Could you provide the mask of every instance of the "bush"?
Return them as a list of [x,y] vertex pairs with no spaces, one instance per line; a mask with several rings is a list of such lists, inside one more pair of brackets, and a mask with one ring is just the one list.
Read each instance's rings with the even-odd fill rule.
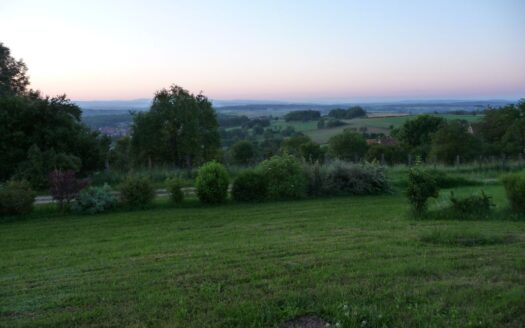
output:
[[78,195],[72,207],[73,211],[79,213],[90,214],[94,214],[103,212],[112,208],[116,205],[117,199],[108,185],[104,185],[103,187],[89,187],[82,190]]
[[511,174],[504,176],[502,180],[504,185],[507,197],[512,208],[514,210],[521,213],[525,213],[525,170],[518,173]]
[[181,189],[183,186],[183,181],[177,178],[171,178],[166,181],[166,185],[167,189],[170,194],[170,198],[173,203],[182,203],[184,199],[184,194],[182,190]]
[[25,214],[32,211],[35,195],[31,188],[29,183],[25,181],[10,181],[0,186],[0,215],[8,215]]
[[228,191],[229,179],[228,173],[223,165],[215,161],[212,161],[205,164],[199,169],[196,182],[197,195],[200,201],[210,204],[215,204],[224,202],[226,200]]
[[49,174],[50,188],[50,193],[54,200],[58,201],[59,205],[62,210],[69,209],[71,203],[78,195],[81,190],[89,184],[89,181],[86,179],[77,179],[74,170],[55,170]]
[[305,175],[298,161],[293,157],[289,155],[284,155],[282,156],[275,156],[261,163],[260,166],[262,172],[268,183],[268,196],[272,199],[293,199],[305,197],[307,184]]
[[454,196],[453,192],[450,193],[451,208],[454,214],[461,216],[459,217],[472,216],[484,216],[490,212],[491,208],[495,206],[492,201],[492,197],[487,195],[481,190],[481,195],[472,195],[468,197],[459,199]]
[[232,196],[234,200],[239,201],[261,201],[267,198],[268,192],[268,185],[267,180],[261,172],[253,170],[247,170],[240,173],[238,177],[234,181],[232,189]]
[[406,194],[411,205],[415,213],[419,215],[425,212],[427,207],[427,200],[431,197],[437,197],[439,192],[439,188],[435,180],[431,174],[416,167],[410,170],[408,176],[408,185],[407,189]]
[[428,170],[427,172],[433,177],[436,183],[439,188],[452,188],[462,186],[468,186],[479,185],[479,182],[470,180],[464,177],[460,176],[456,176],[456,177],[448,175],[444,172],[439,170]]
[[130,207],[140,208],[145,206],[152,202],[155,196],[155,190],[151,182],[148,178],[142,177],[132,176],[128,176],[123,182],[120,186],[120,200],[123,205]]
[[336,161],[325,167],[321,174],[324,180],[322,188],[324,194],[339,195],[345,194],[348,195],[355,195],[376,194],[389,191],[389,185],[383,170],[380,166],[368,164],[362,165],[355,165],[340,161]]

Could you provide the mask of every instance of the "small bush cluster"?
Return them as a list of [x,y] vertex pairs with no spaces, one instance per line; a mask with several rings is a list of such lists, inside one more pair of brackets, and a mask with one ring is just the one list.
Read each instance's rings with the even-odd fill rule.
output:
[[449,199],[451,203],[451,209],[453,213],[458,216],[458,218],[486,216],[491,210],[495,206],[492,201],[492,197],[487,195],[481,190],[481,195],[473,195],[463,198],[457,198],[452,191]]
[[306,196],[307,183],[305,174],[299,162],[292,155],[285,155],[281,156],[276,156],[264,161],[260,165],[260,169],[268,183],[268,197],[275,200],[284,199],[295,199],[302,198]]
[[94,214],[103,212],[108,210],[116,206],[117,202],[117,199],[112,190],[107,184],[102,187],[87,187],[80,191],[72,207],[73,211],[84,214]]
[[155,190],[151,182],[148,178],[142,177],[132,176],[128,176],[123,182],[120,186],[120,200],[123,205],[128,207],[135,208],[141,208],[146,206],[151,203],[155,196]]
[[263,174],[258,170],[246,170],[241,172],[238,176],[234,181],[232,189],[232,196],[235,201],[248,202],[262,201],[266,199],[268,194],[268,184],[267,180]]
[[223,203],[226,199],[228,194],[229,178],[228,172],[223,165],[215,161],[213,161],[205,164],[199,169],[196,181],[197,196],[202,203],[213,204]]
[[518,173],[511,174],[504,176],[502,180],[505,188],[506,194],[512,209],[519,213],[525,214],[525,170]]
[[179,204],[177,203],[182,203],[184,199],[184,194],[181,188],[183,187],[183,182],[178,178],[171,178],[166,181],[166,187],[167,189],[170,194],[170,200],[174,203]]
[[56,200],[62,210],[68,210],[73,200],[78,196],[79,192],[89,184],[89,181],[86,179],[77,179],[75,171],[71,170],[55,170],[50,173],[49,177],[50,193],[54,200]]
[[439,188],[451,188],[463,186],[471,186],[478,185],[480,182],[470,180],[464,177],[458,176],[451,176],[442,171],[438,170],[427,170],[428,174],[432,176],[436,183]]
[[29,183],[25,181],[10,181],[0,186],[0,215],[12,215],[25,214],[31,212],[35,198],[35,194],[32,190]]
[[369,164],[353,164],[337,160],[327,165],[319,165],[318,163],[311,165],[306,165],[304,169],[308,180],[307,187],[307,191],[309,196],[330,195],[364,195],[384,193],[389,191],[390,187],[383,168],[377,165]]
[[406,192],[407,197],[416,215],[421,215],[426,211],[428,199],[432,197],[434,198],[438,196],[439,192],[439,188],[433,176],[426,171],[425,171],[417,167],[410,170],[408,176],[408,186]]

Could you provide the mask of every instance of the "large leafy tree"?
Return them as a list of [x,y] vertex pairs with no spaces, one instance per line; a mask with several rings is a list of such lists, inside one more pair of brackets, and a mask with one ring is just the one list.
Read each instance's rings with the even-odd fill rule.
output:
[[475,132],[480,135],[486,146],[486,152],[490,155],[508,155],[525,154],[525,99],[523,99],[515,105],[510,105],[499,108],[491,109],[487,110],[480,123],[474,126]]
[[413,154],[418,155],[425,159],[430,151],[432,139],[432,134],[441,128],[446,122],[444,118],[428,115],[421,115],[416,118],[405,122],[399,129],[393,132],[394,136],[399,140],[401,144]]
[[0,97],[11,95],[18,95],[24,93],[29,83],[29,79],[26,74],[27,70],[25,63],[21,60],[17,60],[12,57],[10,53],[10,49],[4,46],[3,43],[0,43]]
[[143,164],[162,163],[190,167],[197,163],[201,163],[216,158],[218,154],[220,143],[216,114],[207,98],[200,94],[195,96],[179,86],[174,85],[168,89],[163,89],[156,93],[150,111],[135,114],[132,132],[132,152],[137,162]]
[[65,95],[52,98],[41,96],[38,91],[28,91],[27,86],[29,82],[23,62],[14,60],[10,55],[9,49],[0,44],[0,152],[1,156],[0,167],[0,180],[5,180],[16,174],[21,177],[29,179],[36,187],[43,187],[47,182],[47,175],[53,168],[63,168],[80,170],[86,173],[103,167],[109,145],[108,139],[91,130],[81,123],[81,112],[80,108],[68,100]]
[[328,144],[330,153],[334,156],[340,159],[345,160],[358,160],[364,156],[367,151],[367,145],[366,141],[363,136],[349,130],[346,130],[342,133],[334,136],[329,139]]
[[432,143],[430,155],[433,158],[447,164],[453,164],[458,156],[461,161],[469,161],[475,158],[476,155],[480,154],[480,142],[468,129],[468,122],[460,120],[452,120],[441,126],[439,130],[434,133],[432,137]]

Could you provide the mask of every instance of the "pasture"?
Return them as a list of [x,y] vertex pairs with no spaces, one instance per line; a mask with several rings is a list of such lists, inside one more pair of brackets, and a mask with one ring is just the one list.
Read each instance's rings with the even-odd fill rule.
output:
[[[319,316],[333,325],[339,324],[343,327],[521,327],[525,318],[525,222],[508,219],[503,213],[507,205],[502,186],[496,185],[456,188],[456,194],[467,195],[482,189],[492,196],[501,215],[495,220],[416,220],[408,217],[408,206],[402,193],[378,196],[324,198],[299,201],[240,204],[206,207],[192,199],[176,207],[161,199],[149,210],[128,212],[119,211],[93,216],[57,215],[47,206],[38,207],[34,213],[21,219],[5,220],[0,224],[0,326],[67,327],[75,326],[190,327],[277,327],[287,320],[307,314]],[[439,207],[443,199],[431,203],[431,208]]]
[[[392,128],[397,128],[399,127],[408,120],[413,119],[418,115],[406,115],[402,116],[374,117],[358,118],[350,120],[342,120],[347,124],[345,125],[332,128],[321,129],[317,129],[317,121],[299,122],[285,122],[282,118],[272,121],[273,126],[284,128],[287,126],[292,126],[296,131],[305,133],[307,135],[314,141],[321,144],[327,143],[329,138],[340,133],[349,128],[357,130],[365,128],[368,133],[382,133],[389,135]],[[465,120],[469,122],[476,122],[482,118],[482,115],[466,115],[444,114],[432,114],[436,116],[442,117],[448,120]]]

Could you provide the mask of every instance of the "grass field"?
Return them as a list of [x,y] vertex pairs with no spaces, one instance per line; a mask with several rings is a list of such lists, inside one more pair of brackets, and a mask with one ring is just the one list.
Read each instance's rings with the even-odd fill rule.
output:
[[[292,126],[296,131],[304,133],[310,137],[316,142],[322,144],[327,143],[328,139],[333,136],[342,132],[348,128],[354,128],[358,130],[361,128],[366,127],[368,132],[389,134],[391,127],[396,128],[400,126],[409,119],[413,119],[417,117],[416,115],[408,115],[404,116],[378,117],[362,118],[358,118],[350,120],[344,120],[346,125],[333,128],[321,129],[317,129],[317,121],[299,122],[285,122],[282,118],[278,120],[272,121],[272,125],[284,128],[287,126]],[[442,117],[448,120],[465,120],[471,122],[475,122],[481,119],[483,115],[466,115],[444,114],[432,114],[436,116]]]
[[[0,326],[69,327],[73,326],[190,327],[275,327],[287,319],[306,314],[314,314],[343,327],[522,327],[525,319],[525,222],[512,220],[468,221],[446,220],[422,221],[407,218],[407,203],[401,194],[383,196],[347,197],[244,205],[232,204],[216,207],[204,207],[191,200],[180,208],[172,208],[163,203],[150,210],[89,216],[52,216],[46,207],[39,208],[32,216],[16,221],[0,222]],[[494,196],[498,210],[507,206],[501,185],[483,186],[483,190]],[[467,195],[481,188],[458,188],[457,193]],[[440,206],[437,200],[430,207]]]

